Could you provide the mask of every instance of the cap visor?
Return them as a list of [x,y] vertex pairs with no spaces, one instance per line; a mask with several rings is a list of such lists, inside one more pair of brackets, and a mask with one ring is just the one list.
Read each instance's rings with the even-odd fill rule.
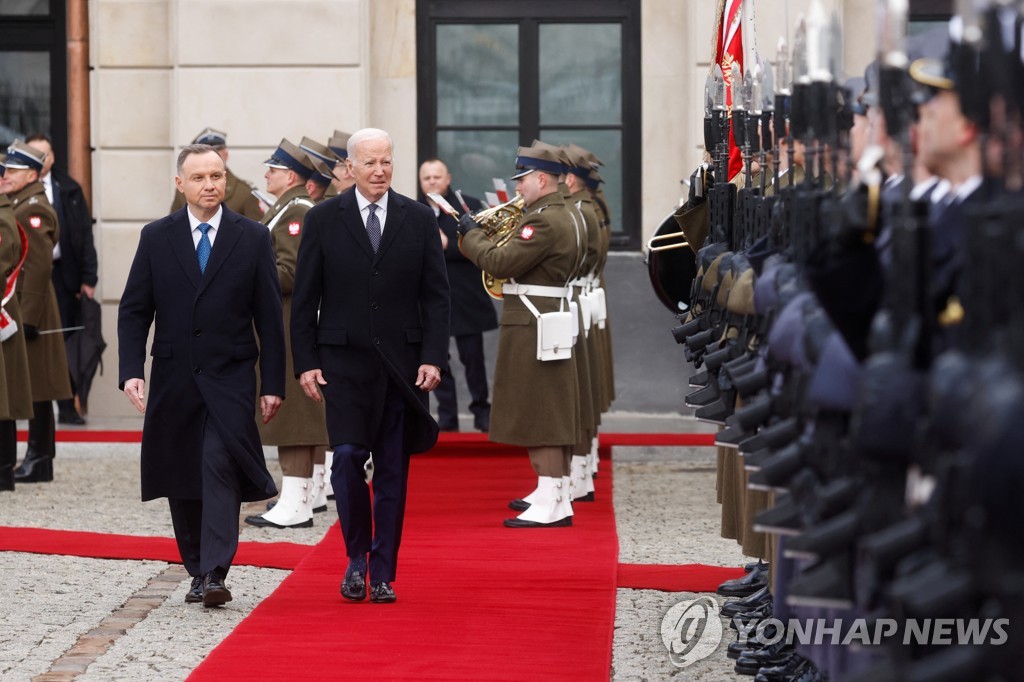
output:
[[516,180],[525,176],[531,173],[536,169],[524,169],[513,175],[509,178],[512,180]]

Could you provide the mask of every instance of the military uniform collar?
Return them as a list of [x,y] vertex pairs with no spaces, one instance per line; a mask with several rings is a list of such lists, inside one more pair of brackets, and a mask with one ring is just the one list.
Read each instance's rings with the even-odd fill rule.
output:
[[41,182],[37,181],[27,185],[17,192],[8,195],[13,206],[17,206],[34,196],[41,194],[45,197],[45,190]]
[[276,211],[295,198],[310,198],[304,184],[299,184],[288,189],[277,201],[271,210]]
[[571,195],[571,198],[575,201],[592,202],[592,197],[589,190],[584,186]]
[[534,211],[548,206],[557,205],[564,205],[564,198],[560,191],[556,190],[540,198],[534,203],[527,207],[527,211]]

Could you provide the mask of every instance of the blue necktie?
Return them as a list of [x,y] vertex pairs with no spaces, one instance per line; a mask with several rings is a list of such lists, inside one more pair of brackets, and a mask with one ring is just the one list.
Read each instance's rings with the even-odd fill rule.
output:
[[377,205],[372,203],[367,206],[369,212],[366,224],[366,230],[374,252],[376,253],[380,244],[382,233],[380,222],[376,214]]
[[211,225],[207,223],[200,223],[197,228],[202,232],[196,251],[200,270],[204,273],[209,260],[212,246],[207,232],[211,229]]

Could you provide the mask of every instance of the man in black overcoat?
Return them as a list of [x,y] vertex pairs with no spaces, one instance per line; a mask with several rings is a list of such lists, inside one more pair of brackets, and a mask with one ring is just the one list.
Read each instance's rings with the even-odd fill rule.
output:
[[[269,498],[278,492],[265,462],[254,414],[257,394],[264,423],[276,414],[285,393],[285,356],[280,287],[269,233],[265,227],[222,206],[227,176],[222,158],[208,145],[189,145],[178,156],[177,188],[186,196],[186,207],[144,227],[120,304],[118,323],[121,388],[139,411],[145,413],[141,462],[142,500],[168,497],[179,554],[193,581],[186,600],[216,607],[232,599],[224,581],[237,549],[240,503]],[[146,341],[155,317],[149,406],[145,404],[144,362]],[[257,392],[255,364],[259,358],[262,385]]]
[[[446,359],[449,333],[449,290],[437,221],[428,207],[391,190],[393,144],[386,131],[366,128],[350,136],[346,163],[357,181],[354,187],[316,206],[306,214],[292,297],[291,337],[295,371],[308,398],[326,400],[327,426],[334,457],[331,476],[349,563],[341,588],[342,596],[355,602],[366,599],[368,572],[371,602],[386,603],[396,601],[393,589],[404,514],[410,453],[428,451],[436,441],[438,428],[427,407],[427,392],[437,388]],[[374,497],[371,505],[368,484],[372,478]]]
[[[483,332],[498,329],[497,316],[491,299],[483,287],[480,269],[459,251],[456,219],[441,210],[427,197],[427,193],[437,193],[444,197],[447,202],[458,209],[460,202],[451,187],[451,175],[447,166],[442,160],[434,158],[422,162],[419,172],[421,194],[419,200],[433,209],[439,225],[447,240],[444,253],[451,293],[451,334],[454,338],[460,361],[464,367],[466,382],[471,398],[469,409],[474,419],[474,428],[483,432],[489,431],[490,413],[489,393],[484,353]],[[438,421],[441,431],[459,431],[456,383],[450,367],[451,358],[449,353],[448,366],[443,368],[442,380],[435,393],[438,405]],[[463,194],[463,200],[471,213],[476,213],[483,207],[479,199]]]

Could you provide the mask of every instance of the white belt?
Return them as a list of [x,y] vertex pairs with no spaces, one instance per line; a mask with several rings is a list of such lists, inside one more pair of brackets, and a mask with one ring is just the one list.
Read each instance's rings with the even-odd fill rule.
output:
[[590,287],[590,282],[589,278],[580,277],[572,280],[568,283],[572,286],[581,287]]
[[502,287],[503,294],[510,295],[526,295],[555,298],[567,298],[570,292],[568,287],[545,286],[541,285],[514,283],[506,282]]

